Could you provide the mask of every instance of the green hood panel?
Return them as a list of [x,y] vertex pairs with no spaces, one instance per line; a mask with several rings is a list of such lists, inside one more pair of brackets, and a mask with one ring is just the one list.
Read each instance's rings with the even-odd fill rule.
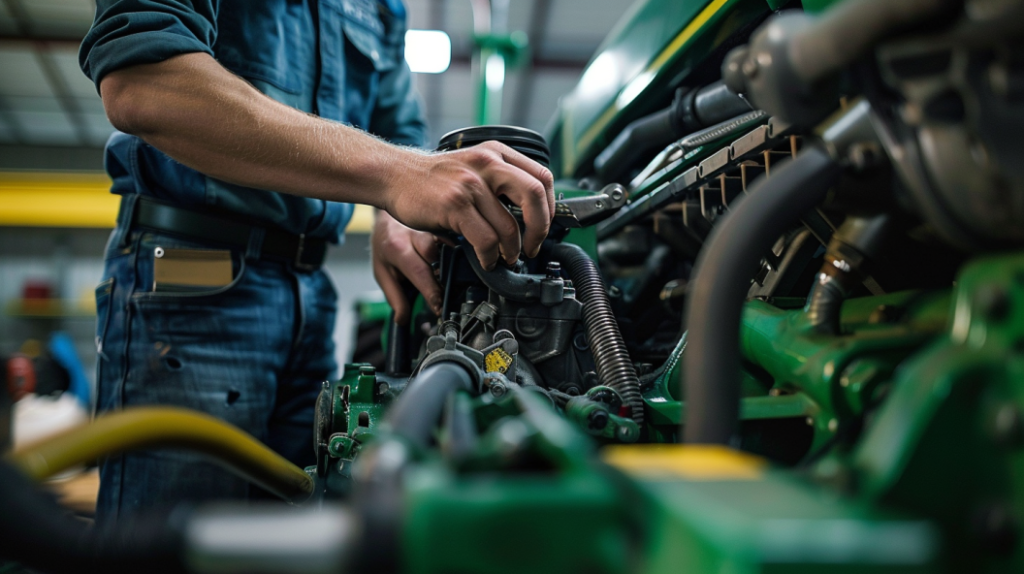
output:
[[584,175],[589,169],[589,163],[629,121],[668,105],[672,97],[672,85],[685,84],[686,78],[694,68],[728,40],[733,33],[761,20],[784,0],[639,0],[630,9],[602,45],[583,73],[577,87],[565,97],[552,125],[549,140],[552,144],[552,169],[558,176],[573,177]]

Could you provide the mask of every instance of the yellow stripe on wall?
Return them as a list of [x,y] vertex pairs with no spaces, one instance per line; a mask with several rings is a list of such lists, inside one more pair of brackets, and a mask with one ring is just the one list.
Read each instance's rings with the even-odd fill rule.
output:
[[[94,172],[0,172],[0,226],[87,228],[114,228],[119,204],[119,197],[110,193],[111,180],[105,174]],[[357,205],[352,220],[347,229],[348,233],[369,233],[373,224],[373,212],[371,206]]]

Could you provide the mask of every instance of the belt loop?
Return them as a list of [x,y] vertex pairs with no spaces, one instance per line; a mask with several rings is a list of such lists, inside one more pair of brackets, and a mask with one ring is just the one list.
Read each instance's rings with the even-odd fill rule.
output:
[[116,235],[113,239],[113,244],[120,249],[127,247],[130,239],[130,235],[136,207],[139,201],[140,195],[136,193],[129,193],[121,196],[121,200],[115,228]]
[[259,259],[261,255],[263,243],[266,235],[266,229],[261,227],[254,227],[251,228],[247,247],[245,255],[246,259],[252,260]]

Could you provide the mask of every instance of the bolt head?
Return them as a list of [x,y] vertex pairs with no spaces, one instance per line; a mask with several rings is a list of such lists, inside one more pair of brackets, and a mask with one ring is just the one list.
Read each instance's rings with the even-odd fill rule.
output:
[[588,419],[589,428],[595,430],[600,430],[607,426],[609,419],[608,414],[602,410],[595,410],[589,414]]

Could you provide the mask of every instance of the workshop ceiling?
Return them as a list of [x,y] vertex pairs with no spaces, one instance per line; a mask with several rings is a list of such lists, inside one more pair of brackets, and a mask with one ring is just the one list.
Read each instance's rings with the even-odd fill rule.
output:
[[[95,6],[94,0],[0,0],[0,144],[95,147],[102,146],[112,130],[93,86],[80,72],[77,60],[78,43],[90,26]],[[507,74],[503,103],[503,122],[542,130],[561,96],[571,89],[589,58],[613,25],[619,20],[631,4],[630,0],[510,0],[508,29],[528,32],[532,49],[529,63]],[[469,0],[406,0],[412,28],[442,29],[452,37],[453,63],[447,72],[434,76],[417,74],[417,86],[424,99],[433,141],[445,132],[472,123],[475,93],[470,70],[472,15]]]

